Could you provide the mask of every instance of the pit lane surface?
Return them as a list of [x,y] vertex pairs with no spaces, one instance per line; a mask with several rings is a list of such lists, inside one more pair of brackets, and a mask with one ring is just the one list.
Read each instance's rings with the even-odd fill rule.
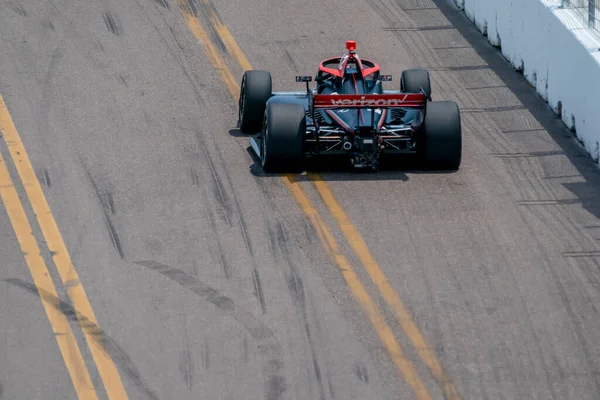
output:
[[[13,0],[0,6],[0,92],[17,130],[11,132],[3,115],[1,153],[17,191],[3,178],[0,216],[1,294],[0,398],[82,398],[337,399],[486,398],[596,398],[598,391],[598,276],[600,174],[542,102],[456,11],[441,2],[408,0],[372,2],[231,2],[140,0],[82,2]],[[295,90],[294,74],[313,74],[320,59],[342,52],[346,38],[357,40],[359,55],[375,60],[398,80],[402,69],[421,65],[431,70],[435,98],[457,100],[463,112],[464,160],[460,172],[384,171],[374,175],[335,171],[285,177],[264,175],[249,153],[247,139],[236,130],[235,88],[245,65],[272,71],[275,90]],[[46,265],[61,301],[42,290],[41,303],[31,277],[42,279]],[[80,349],[61,350],[56,343],[70,333],[60,315],[69,320]],[[68,270],[67,252],[80,280],[63,279],[59,271]],[[87,367],[89,383],[82,368],[69,373],[79,354]],[[35,241],[42,251],[37,259],[23,249]],[[30,230],[18,216],[20,204],[28,218]],[[104,379],[117,369],[120,379]],[[52,214],[43,212],[44,197]]]

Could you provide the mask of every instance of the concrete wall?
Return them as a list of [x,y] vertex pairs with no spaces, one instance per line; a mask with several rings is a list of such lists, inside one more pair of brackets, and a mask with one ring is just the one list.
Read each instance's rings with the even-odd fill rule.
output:
[[523,72],[526,78],[574,133],[595,161],[600,164],[600,34],[590,30],[574,9],[559,9],[561,0],[449,0],[455,3],[488,39],[491,44],[500,48],[504,57],[517,69]]

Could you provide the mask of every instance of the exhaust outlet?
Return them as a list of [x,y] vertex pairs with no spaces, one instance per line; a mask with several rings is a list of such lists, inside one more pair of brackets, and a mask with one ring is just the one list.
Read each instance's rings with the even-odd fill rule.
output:
[[350,150],[352,148],[352,144],[348,141],[344,142],[342,146],[344,150]]

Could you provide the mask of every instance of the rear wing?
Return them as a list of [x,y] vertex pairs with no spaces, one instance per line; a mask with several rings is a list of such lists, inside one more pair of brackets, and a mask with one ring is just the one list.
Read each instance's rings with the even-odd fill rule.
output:
[[410,107],[417,108],[426,106],[427,99],[424,93],[401,93],[399,94],[365,94],[341,95],[315,94],[313,97],[313,108],[324,108],[329,109],[344,108],[401,108]]

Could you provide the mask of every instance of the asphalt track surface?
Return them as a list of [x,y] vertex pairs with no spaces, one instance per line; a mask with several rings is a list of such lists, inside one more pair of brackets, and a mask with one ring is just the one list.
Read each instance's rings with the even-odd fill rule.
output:
[[[0,5],[0,155],[0,258],[0,399],[414,399],[597,399],[600,392],[600,299],[600,172],[546,105],[459,12],[440,0],[222,2],[202,0],[5,1]],[[346,39],[356,39],[360,56],[376,61],[398,81],[401,70],[419,65],[431,70],[434,98],[458,101],[462,111],[464,139],[463,165],[454,174],[405,168],[369,174],[333,169],[289,176],[265,175],[249,152],[248,139],[237,131],[237,87],[245,67],[271,71],[276,90],[297,90],[294,75],[314,74],[319,60],[342,53]]]

